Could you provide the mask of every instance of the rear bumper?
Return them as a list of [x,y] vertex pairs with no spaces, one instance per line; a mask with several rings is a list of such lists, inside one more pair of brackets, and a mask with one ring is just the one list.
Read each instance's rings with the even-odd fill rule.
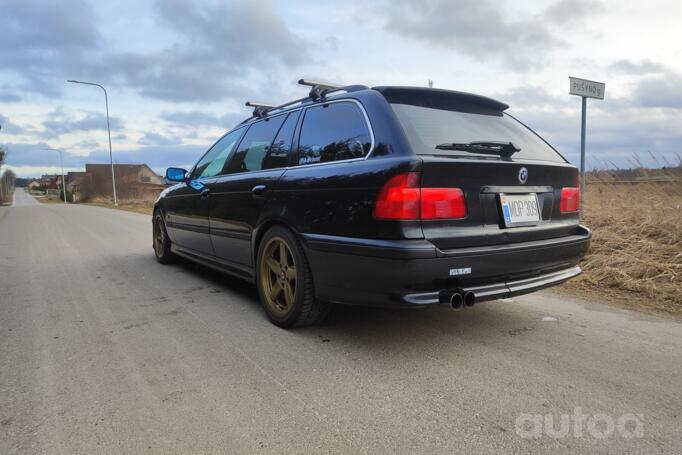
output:
[[421,306],[439,303],[440,291],[461,290],[474,292],[477,302],[520,295],[558,284],[580,274],[579,261],[587,252],[591,238],[590,230],[580,225],[572,236],[511,244],[444,250],[440,250],[426,240],[386,241],[306,234],[302,234],[304,247],[313,272],[317,298],[341,303],[382,306]]

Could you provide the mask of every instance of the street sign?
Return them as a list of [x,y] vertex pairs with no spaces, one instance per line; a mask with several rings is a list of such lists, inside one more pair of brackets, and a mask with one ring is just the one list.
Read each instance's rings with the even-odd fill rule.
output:
[[587,98],[593,98],[603,100],[605,92],[605,83],[572,77],[569,77],[570,83],[570,89],[569,94],[574,95],[581,96],[582,100],[581,127],[581,151],[580,174],[580,210],[583,211],[583,201],[585,189],[585,179],[584,177],[586,161],[585,151],[586,135],[586,116]]
[[570,94],[585,97],[594,98],[602,100],[604,99],[605,89],[605,84],[600,82],[577,78],[573,77],[569,77],[570,83]]

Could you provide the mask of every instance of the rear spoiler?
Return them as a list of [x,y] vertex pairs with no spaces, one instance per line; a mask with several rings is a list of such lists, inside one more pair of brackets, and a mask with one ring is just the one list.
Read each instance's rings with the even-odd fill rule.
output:
[[510,106],[494,99],[470,93],[440,89],[420,87],[377,86],[372,89],[379,92],[386,98],[389,103],[405,104],[440,109],[494,115],[502,115],[503,111],[509,108]]

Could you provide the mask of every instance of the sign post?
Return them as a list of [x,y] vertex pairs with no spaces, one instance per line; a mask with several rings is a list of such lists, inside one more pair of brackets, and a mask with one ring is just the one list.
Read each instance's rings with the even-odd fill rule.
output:
[[583,211],[583,201],[585,189],[585,176],[584,178],[586,159],[585,154],[586,132],[586,116],[587,98],[593,98],[603,100],[605,92],[605,83],[597,82],[573,77],[569,77],[570,85],[570,89],[569,94],[583,97],[582,98],[581,129],[581,146],[580,169],[580,210]]

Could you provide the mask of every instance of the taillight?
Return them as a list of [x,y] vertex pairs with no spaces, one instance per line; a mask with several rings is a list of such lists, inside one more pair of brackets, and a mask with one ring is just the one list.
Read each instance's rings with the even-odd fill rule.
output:
[[415,172],[411,172],[393,176],[381,189],[378,195],[374,211],[374,217],[378,219],[419,219],[420,215],[420,174]]
[[561,190],[560,210],[562,213],[571,212],[575,212],[579,211],[580,207],[580,191],[578,187],[566,187]]
[[458,188],[421,188],[421,219],[443,219],[462,218],[466,217],[467,211],[463,191]]
[[413,220],[465,218],[467,214],[465,199],[462,190],[458,188],[420,188],[420,174],[416,172],[409,172],[392,177],[379,191],[374,211],[374,217],[378,219]]

